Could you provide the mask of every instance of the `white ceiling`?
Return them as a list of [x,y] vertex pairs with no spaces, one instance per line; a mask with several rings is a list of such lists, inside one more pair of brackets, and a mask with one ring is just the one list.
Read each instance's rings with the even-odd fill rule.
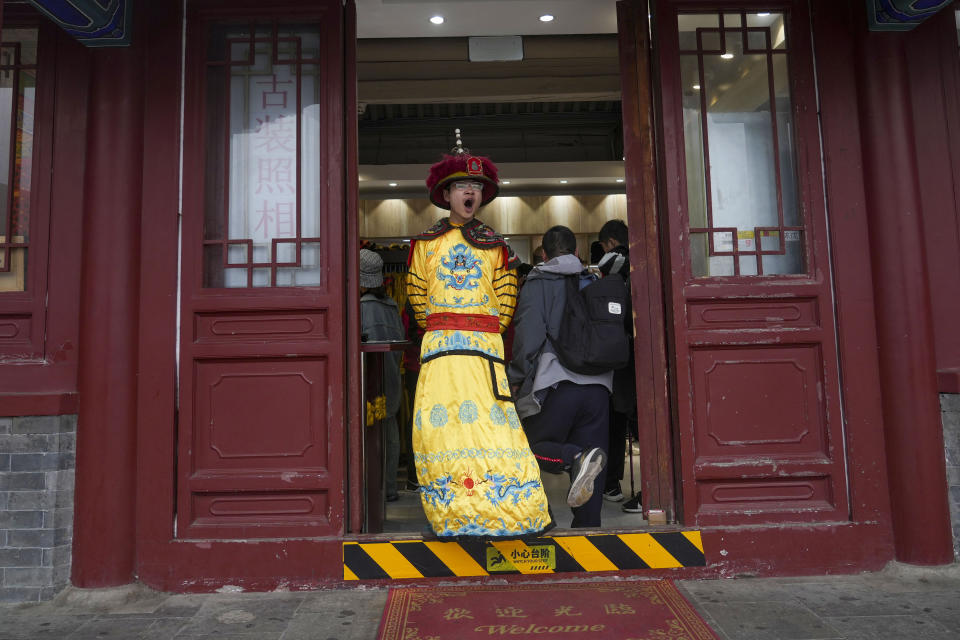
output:
[[[501,195],[512,195],[554,193],[581,193],[585,192],[618,193],[624,190],[624,163],[607,161],[601,162],[504,163],[497,163],[501,185]],[[362,198],[426,198],[425,180],[429,172],[429,165],[409,164],[405,165],[362,165],[359,169],[359,189]]]
[[[616,33],[616,0],[450,0],[442,2],[427,0],[356,0],[359,38],[451,37],[509,35],[544,35],[606,33]],[[445,22],[440,25],[430,24],[429,19],[436,15],[444,16]],[[540,22],[539,15],[550,14],[556,18],[551,22]]]
[[[355,0],[357,7],[358,38],[403,38],[517,35],[555,35],[616,33],[616,0],[451,0],[439,2],[428,0]],[[558,163],[499,164],[501,177],[511,182],[502,186],[501,194],[530,191],[561,192],[580,189],[622,190],[623,162]],[[420,197],[425,194],[424,179],[429,169],[427,165],[365,165],[360,167],[360,192],[363,197]],[[446,20],[440,25],[431,24],[429,18],[441,14]],[[550,14],[556,18],[551,22],[540,22],[539,15]]]

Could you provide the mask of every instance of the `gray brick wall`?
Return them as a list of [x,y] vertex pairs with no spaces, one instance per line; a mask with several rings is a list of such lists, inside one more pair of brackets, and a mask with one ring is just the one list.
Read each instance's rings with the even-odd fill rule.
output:
[[941,411],[944,433],[944,437],[948,486],[953,534],[955,558],[960,562],[960,394],[940,394]]
[[0,602],[24,602],[50,599],[68,584],[70,573],[74,494],[75,445],[77,420],[75,415],[55,416],[0,417],[0,540]]

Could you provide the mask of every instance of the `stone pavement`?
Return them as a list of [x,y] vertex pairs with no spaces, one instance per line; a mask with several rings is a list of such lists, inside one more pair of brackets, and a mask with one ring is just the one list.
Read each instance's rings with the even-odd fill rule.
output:
[[[387,595],[387,588],[357,588],[305,592],[229,593],[178,595],[156,592],[138,585],[113,589],[97,590],[66,589],[52,602],[0,606],[0,640],[47,638],[62,640],[118,639],[123,640],[196,640],[204,638],[227,640],[374,640]],[[679,587],[723,640],[943,640],[960,638],[960,566],[922,568],[893,564],[882,572],[849,576],[823,576],[788,578],[746,578],[678,581]]]

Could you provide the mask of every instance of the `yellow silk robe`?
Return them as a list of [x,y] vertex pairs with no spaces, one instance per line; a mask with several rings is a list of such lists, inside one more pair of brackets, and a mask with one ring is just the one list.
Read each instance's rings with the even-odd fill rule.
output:
[[517,285],[516,270],[507,268],[504,247],[480,248],[470,245],[460,228],[454,226],[438,237],[415,241],[408,276],[407,292],[419,324],[426,328],[426,317],[433,312],[493,316],[499,319],[499,333],[456,329],[427,330],[422,340],[421,365],[414,404],[413,446],[422,504],[434,532],[440,537],[513,537],[540,532],[552,523],[538,468],[512,401],[504,367],[504,349],[500,334],[510,324],[516,303]]

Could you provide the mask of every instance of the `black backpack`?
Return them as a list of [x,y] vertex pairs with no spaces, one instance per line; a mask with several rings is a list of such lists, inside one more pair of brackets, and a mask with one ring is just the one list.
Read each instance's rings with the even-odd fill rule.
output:
[[565,299],[563,315],[558,334],[549,336],[557,357],[563,366],[573,372],[590,375],[595,375],[625,366],[629,361],[631,346],[625,327],[627,314],[631,313],[629,293],[624,279],[619,275],[613,274],[591,283],[582,289],[578,289],[579,275],[565,276]]

